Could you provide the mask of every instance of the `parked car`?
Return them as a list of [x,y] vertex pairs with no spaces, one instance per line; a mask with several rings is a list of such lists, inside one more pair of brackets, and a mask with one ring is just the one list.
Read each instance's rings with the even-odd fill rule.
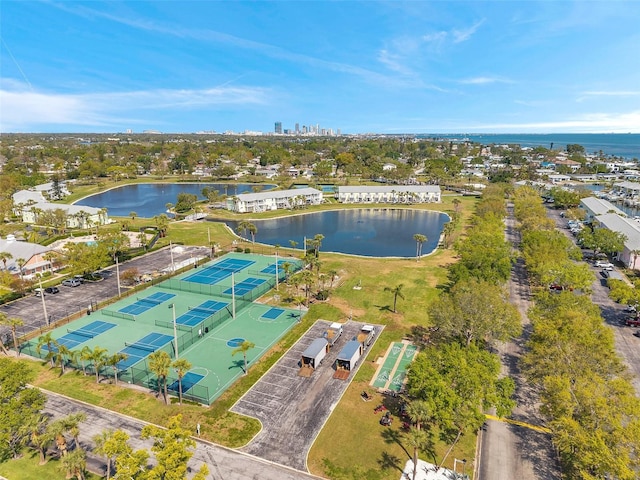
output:
[[85,280],[83,276],[81,275],[76,275],[72,278],[75,280],[76,280],[81,283],[84,283]]
[[627,326],[640,327],[640,318],[636,317],[630,317],[632,318],[627,318],[625,321],[625,325]]
[[34,291],[35,296],[40,297],[42,297],[46,296],[45,290],[41,288],[35,288]]
[[613,264],[607,261],[596,261],[595,265],[596,267],[600,267],[607,270],[613,270],[614,266]]
[[81,283],[78,279],[74,278],[72,279],[67,279],[62,282],[62,286],[76,287],[80,285]]
[[47,293],[54,294],[59,293],[59,288],[54,286],[53,287],[49,287],[45,288],[45,292]]
[[633,305],[628,305],[625,307],[625,311],[628,312],[636,312],[637,310],[637,309],[636,305],[635,305],[631,304]]

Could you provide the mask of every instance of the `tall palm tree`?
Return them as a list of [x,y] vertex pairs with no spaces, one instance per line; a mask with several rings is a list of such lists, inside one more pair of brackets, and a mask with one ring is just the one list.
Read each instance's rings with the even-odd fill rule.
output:
[[396,307],[397,305],[397,301],[398,297],[399,297],[404,300],[405,298],[402,292],[402,290],[404,286],[403,284],[398,284],[397,286],[393,288],[389,287],[384,287],[384,291],[393,293],[394,296],[393,313],[397,313]]
[[422,234],[414,234],[413,237],[417,244],[416,257],[417,261],[419,261],[421,254],[422,248],[422,244],[427,241],[427,236],[426,236]]
[[0,261],[2,261],[4,266],[4,269],[6,272],[7,268],[7,261],[13,258],[13,256],[11,253],[4,251],[0,251]]
[[118,363],[127,359],[128,355],[121,352],[117,352],[107,358],[106,364],[112,368],[114,374],[115,384],[118,385]]
[[20,351],[18,347],[17,336],[17,327],[23,326],[24,322],[21,318],[15,317],[8,317],[4,312],[0,312],[0,325],[9,327],[11,331],[12,335],[14,349],[15,349],[18,357],[20,355]]
[[95,445],[93,452],[96,454],[104,456],[106,461],[106,475],[107,480],[111,479],[110,478],[112,467],[112,458],[108,452],[107,442],[112,438],[114,433],[113,430],[102,430],[100,433],[93,436],[92,439]]
[[256,235],[258,230],[256,225],[252,223],[249,223],[247,229],[249,232],[251,236],[252,240],[252,244],[255,244],[255,235]]
[[179,397],[179,404],[182,405],[182,380],[184,377],[192,367],[192,365],[189,361],[184,358],[181,358],[176,360],[172,363],[172,367],[176,370],[176,373],[178,377]]
[[69,432],[72,436],[74,440],[74,445],[76,449],[81,448],[79,441],[80,427],[80,423],[86,421],[87,417],[84,412],[77,413],[71,414],[64,418],[64,424],[65,430]]
[[90,360],[92,361],[96,377],[96,383],[99,383],[99,378],[100,372],[102,368],[105,364],[107,360],[107,349],[97,346],[95,346],[91,352],[90,356]]
[[58,363],[61,369],[61,375],[64,375],[67,358],[71,353],[71,350],[67,346],[63,344],[58,344],[58,354],[56,357],[56,363]]
[[315,256],[317,257],[319,256],[319,252],[322,242],[322,240],[326,237],[322,234],[316,234],[313,239],[314,244]]
[[86,345],[80,350],[79,354],[79,358],[82,366],[83,373],[86,377],[86,362],[92,360],[92,351],[90,347]]
[[33,447],[38,450],[39,456],[39,464],[43,466],[46,462],[46,452],[49,445],[53,439],[48,428],[49,417],[43,414],[39,414],[37,417],[33,418],[29,425],[30,433],[30,442]]
[[455,212],[459,212],[461,202],[462,201],[457,198],[454,198],[452,201],[452,203],[454,207]]
[[637,269],[636,268],[636,262],[640,253],[640,249],[635,249],[630,252],[634,255],[633,264],[633,270]]
[[86,452],[82,449],[75,449],[74,451],[64,456],[61,460],[61,469],[67,472],[67,478],[72,478],[74,477],[78,480],[85,480],[86,460]]
[[248,371],[247,366],[247,351],[255,347],[255,343],[245,340],[237,348],[232,351],[232,357],[237,353],[242,353],[244,360],[244,375],[247,375]]
[[47,349],[47,353],[44,359],[50,362],[52,367],[54,367],[54,361],[56,357],[56,353],[58,350],[59,343],[52,337],[52,332],[47,332],[46,334],[39,337],[38,342],[36,346],[36,352],[40,355],[42,349],[45,345]]
[[163,351],[157,351],[149,355],[148,360],[149,370],[157,376],[158,380],[158,388],[162,387],[163,396],[165,404],[168,404],[167,393],[167,379],[171,362],[171,358],[167,352]]
[[23,268],[26,262],[27,261],[23,258],[17,258],[15,261],[15,262],[18,267],[20,279],[23,279]]

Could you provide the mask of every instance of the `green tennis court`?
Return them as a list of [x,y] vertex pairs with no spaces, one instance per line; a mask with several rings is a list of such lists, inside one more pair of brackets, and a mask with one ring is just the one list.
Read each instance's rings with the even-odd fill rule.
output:
[[[73,330],[91,331],[96,321],[115,325],[94,337],[74,336],[74,351],[98,346],[108,350],[108,356],[121,351],[129,357],[120,363],[118,377],[123,381],[154,388],[158,381],[148,368],[148,355],[156,349],[164,350],[175,359],[177,355],[188,360],[193,366],[185,377],[188,388],[183,388],[185,397],[209,405],[243,374],[244,358],[242,352],[232,355],[233,351],[246,340],[256,345],[245,353],[249,366],[261,357],[301,319],[299,310],[262,304],[253,302],[276,285],[276,270],[279,282],[285,280],[280,256],[277,270],[274,257],[232,253],[223,257],[224,265],[241,270],[212,284],[200,283],[207,276],[193,277],[195,269],[155,285],[62,327],[53,330],[52,337],[59,340]],[[36,353],[37,339],[25,344],[23,351],[28,354],[43,357],[47,352]],[[232,277],[235,285],[244,283],[243,294],[230,295]],[[285,261],[291,265],[290,272],[302,269],[302,261],[293,258]],[[255,280],[256,270],[274,271],[273,274],[262,273],[263,279],[260,283]],[[171,370],[168,383],[174,386],[178,376]],[[111,366],[100,371],[104,375],[112,375]],[[197,269],[199,274],[208,264]],[[81,369],[81,364],[70,364]],[[174,338],[174,320],[177,334]]]

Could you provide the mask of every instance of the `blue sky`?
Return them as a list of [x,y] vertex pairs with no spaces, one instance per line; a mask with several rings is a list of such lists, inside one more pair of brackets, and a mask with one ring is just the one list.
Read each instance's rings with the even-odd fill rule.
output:
[[0,132],[112,132],[158,130],[163,132],[234,131],[273,131],[276,120],[292,130],[296,123],[340,130],[344,133],[611,132],[640,132],[640,1],[468,1],[355,2],[335,1],[202,1],[104,2],[3,0],[0,6]]

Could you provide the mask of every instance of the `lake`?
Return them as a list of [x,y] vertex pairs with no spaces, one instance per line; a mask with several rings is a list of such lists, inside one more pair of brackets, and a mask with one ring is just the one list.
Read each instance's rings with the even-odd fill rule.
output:
[[[416,257],[416,242],[413,238],[414,234],[424,234],[428,239],[422,246],[422,254],[428,254],[437,247],[444,224],[449,221],[448,215],[439,212],[405,209],[382,208],[337,210],[284,217],[276,219],[251,221],[258,229],[254,240],[259,243],[291,247],[290,240],[297,242],[296,248],[303,249],[304,238],[311,239],[318,233],[326,237],[322,240],[321,251],[373,257]],[[224,221],[235,233],[239,222],[233,221]]]
[[167,212],[166,204],[171,203],[175,205],[179,193],[196,194],[200,200],[205,198],[201,193],[204,188],[214,189],[223,194],[233,196],[242,193],[252,193],[254,187],[259,187],[263,190],[273,189],[276,185],[266,184],[235,184],[213,183],[147,183],[141,184],[127,185],[109,190],[98,194],[83,198],[74,204],[99,208],[107,208],[109,216],[120,216],[127,217],[131,211],[136,212],[138,217],[149,218]]

